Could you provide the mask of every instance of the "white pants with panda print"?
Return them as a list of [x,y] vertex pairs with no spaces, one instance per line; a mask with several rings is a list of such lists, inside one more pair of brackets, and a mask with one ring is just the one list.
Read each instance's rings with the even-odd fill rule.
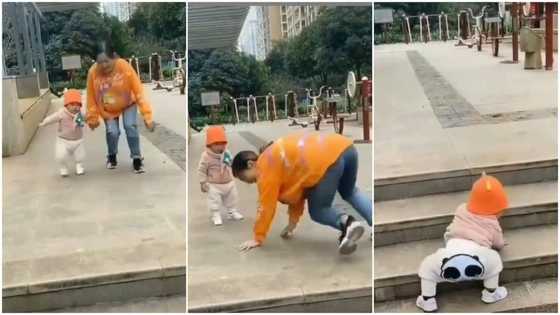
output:
[[503,268],[502,260],[498,252],[492,249],[481,246],[474,242],[469,240],[459,239],[451,239],[446,242],[446,247],[438,249],[436,252],[426,257],[422,262],[419,269],[419,276],[421,279],[421,284],[422,296],[431,297],[436,295],[436,287],[438,283],[445,282],[458,282],[476,280],[483,280],[485,288],[494,289],[498,287],[499,275]]

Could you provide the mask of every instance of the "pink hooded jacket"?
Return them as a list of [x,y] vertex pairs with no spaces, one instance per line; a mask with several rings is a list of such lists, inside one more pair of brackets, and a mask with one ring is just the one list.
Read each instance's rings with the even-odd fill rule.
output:
[[206,149],[202,154],[198,167],[198,174],[200,183],[221,184],[226,184],[233,181],[231,166],[225,163],[224,162],[224,155],[227,154],[231,155],[228,150],[222,154],[217,154],[213,152],[209,149]]
[[457,209],[452,223],[448,226],[444,235],[445,241],[454,238],[471,240],[482,246],[499,250],[503,248],[505,244],[502,230],[497,217],[493,215],[491,216],[485,216],[474,214],[468,211],[466,204],[461,204]]

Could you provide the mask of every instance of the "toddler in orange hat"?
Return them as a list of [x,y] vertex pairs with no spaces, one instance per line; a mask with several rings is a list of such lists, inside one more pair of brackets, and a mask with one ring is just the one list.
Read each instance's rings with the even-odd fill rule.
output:
[[444,282],[457,282],[473,280],[482,280],[484,285],[481,300],[486,303],[494,303],[507,297],[507,289],[499,284],[499,275],[503,268],[501,258],[497,251],[502,249],[505,244],[501,227],[498,220],[508,206],[508,200],[503,186],[497,178],[484,174],[473,184],[468,203],[459,205],[452,222],[447,228],[444,235],[445,247],[438,250],[424,259],[419,270],[419,275],[421,279],[421,294],[417,299],[416,305],[421,309],[427,312],[437,311],[436,294],[437,283]]
[[68,176],[69,172],[67,167],[67,163],[70,158],[73,158],[75,165],[75,171],[77,175],[82,175],[85,171],[82,163],[85,157],[85,150],[83,142],[83,128],[85,124],[84,118],[81,112],[82,103],[80,91],[74,89],[70,89],[64,93],[64,107],[58,110],[54,113],[46,117],[38,126],[41,127],[58,122],[57,139],[55,147],[55,156],[60,166],[59,172],[62,177]]
[[225,208],[228,214],[228,218],[234,220],[240,220],[244,217],[236,208],[238,200],[238,195],[231,169],[232,157],[231,153],[227,149],[227,140],[225,130],[223,126],[211,126],[207,129],[206,146],[206,150],[203,151],[198,167],[198,174],[202,192],[207,193],[207,203],[214,225],[222,225],[221,209]]

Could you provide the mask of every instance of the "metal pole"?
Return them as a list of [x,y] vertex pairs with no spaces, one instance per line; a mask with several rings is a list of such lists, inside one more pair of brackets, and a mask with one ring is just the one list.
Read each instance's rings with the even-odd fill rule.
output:
[[276,108],[275,101],[275,95],[270,96],[272,97],[273,114],[274,119],[278,119]]
[[420,23],[420,42],[423,42],[423,33],[422,35],[423,31],[422,22],[422,18],[420,15],[419,19]]
[[458,19],[457,20],[457,30],[458,38],[462,38],[460,30],[460,17],[461,13],[457,14]]
[[253,100],[254,107],[255,111],[255,117],[256,121],[259,121],[258,109],[257,106],[256,97],[252,96]]
[[444,14],[445,21],[446,31],[446,40],[450,39],[449,38],[449,30],[448,19],[447,14]]
[[151,68],[152,59],[149,55],[148,57],[148,61],[149,71],[149,75],[150,81],[151,83],[153,79],[152,76],[152,66]]
[[266,120],[269,120],[269,99],[267,95],[265,98],[265,106]]
[[425,16],[426,23],[427,25],[427,29],[428,41],[431,41],[432,40],[431,35],[431,33],[429,21],[429,16]]
[[548,1],[545,5],[545,70],[553,70],[553,36],[554,32],[553,27],[553,17],[554,3]]
[[516,2],[512,2],[511,6],[512,24],[512,41],[513,59],[513,63],[518,63],[518,49],[519,51],[518,42],[518,17],[519,19],[518,12],[518,5]]
[[236,116],[237,123],[239,124],[240,122],[238,110],[237,101],[235,98],[232,98],[234,103],[234,107]]
[[443,40],[442,33],[442,24],[441,26],[442,21],[442,17],[441,13],[438,17],[438,21],[439,35],[439,39],[442,40]]
[[34,15],[36,31],[36,34],[38,42],[39,56],[39,60],[41,72],[46,72],[46,63],[45,59],[44,48],[42,42],[41,32],[39,16],[36,12]]
[[249,122],[251,121],[250,116],[250,103],[249,98],[246,98],[247,102],[247,121]]
[[286,117],[290,117],[288,115],[288,94],[286,94],[284,95],[285,101],[285,113]]
[[469,12],[466,12],[467,23],[468,31],[468,37],[470,38],[472,37],[471,30],[470,19],[472,18],[469,16]]
[[406,21],[408,30],[409,42],[412,43],[411,30],[409,19],[410,18],[406,17]]
[[371,87],[369,84],[370,82],[366,76],[362,80],[362,86],[361,84],[362,91],[361,96],[362,100],[363,122],[363,130],[364,142],[369,143],[370,141],[369,114],[369,110],[370,102],[371,98],[368,91]]

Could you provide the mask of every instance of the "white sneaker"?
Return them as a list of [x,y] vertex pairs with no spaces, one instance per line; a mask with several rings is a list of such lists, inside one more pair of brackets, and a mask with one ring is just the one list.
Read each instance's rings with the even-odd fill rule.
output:
[[343,255],[347,255],[351,254],[356,250],[357,246],[357,242],[361,237],[365,231],[364,227],[361,223],[357,221],[349,214],[344,225],[343,230],[339,238],[339,253]]
[[423,296],[421,295],[417,298],[416,302],[416,306],[421,309],[425,312],[434,312],[438,310],[437,302],[435,298],[436,297],[429,298],[428,300],[424,300]]
[[228,218],[231,220],[240,220],[244,219],[244,216],[239,212],[235,209],[231,209],[229,210],[228,211]]
[[214,212],[212,215],[212,220],[214,224],[215,225],[217,226],[222,225],[222,218],[220,213],[218,212]]
[[489,303],[494,303],[503,299],[507,297],[508,293],[506,288],[502,286],[500,286],[493,291],[495,292],[491,292],[486,289],[483,290],[481,300],[486,303],[491,304]]
[[64,167],[60,168],[60,176],[65,177],[67,177],[69,174],[68,169]]
[[76,170],[76,174],[79,175],[83,175],[85,172],[83,165],[80,163],[76,163],[76,167],[75,165]]

